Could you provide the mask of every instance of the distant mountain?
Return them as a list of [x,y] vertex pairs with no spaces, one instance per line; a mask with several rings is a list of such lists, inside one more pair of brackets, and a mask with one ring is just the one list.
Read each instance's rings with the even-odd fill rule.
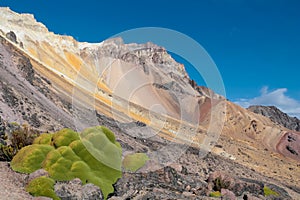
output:
[[[169,185],[178,185],[178,188],[160,186],[150,180],[149,184],[138,179],[134,183],[125,179],[124,183],[131,182],[134,192],[139,183],[147,187],[145,194],[156,195],[163,189],[172,194],[188,191],[197,194],[197,190],[186,189],[190,187],[203,188],[201,181],[189,177],[201,175],[202,182],[208,178],[209,174],[217,169],[240,177],[268,181],[272,178],[273,183],[292,189],[296,194],[300,193],[299,185],[300,139],[300,132],[290,130],[264,116],[256,114],[229,101],[208,88],[198,85],[190,79],[183,65],[175,61],[164,48],[152,43],[140,44],[125,44],[121,38],[115,38],[96,43],[79,42],[69,36],[61,36],[49,31],[46,26],[36,21],[33,15],[16,13],[7,8],[0,8],[0,117],[7,122],[27,123],[34,127],[43,131],[53,131],[65,127],[81,129],[93,125],[105,125],[114,131],[118,140],[122,144],[124,154],[132,152],[146,152],[151,161],[144,172],[157,166],[157,152],[163,149],[163,162],[171,155],[180,156],[174,162],[181,167],[189,183],[188,187],[177,181],[170,183],[172,175],[164,175],[173,169],[165,168],[152,178],[159,182],[162,176],[166,177]],[[239,187],[248,185],[239,183],[235,195],[242,196],[243,192]],[[208,153],[204,160],[199,156],[199,151]],[[187,146],[184,152],[178,151],[178,147]],[[174,197],[173,199],[186,199],[186,197]],[[133,198],[143,194],[134,193]],[[197,180],[194,187],[189,181],[194,182]],[[119,187],[126,187],[122,183]]]
[[279,124],[291,130],[300,131],[300,120],[296,117],[292,117],[285,113],[281,111],[281,110],[274,106],[266,106],[254,105],[247,108],[247,109],[255,113],[260,114],[269,118],[274,122]]

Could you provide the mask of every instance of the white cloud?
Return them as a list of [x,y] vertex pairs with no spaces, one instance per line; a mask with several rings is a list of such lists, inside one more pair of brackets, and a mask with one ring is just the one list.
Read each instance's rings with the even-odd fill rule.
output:
[[286,95],[287,89],[288,88],[280,88],[273,91],[268,91],[268,87],[263,87],[260,92],[261,92],[261,95],[257,97],[250,99],[239,99],[233,103],[238,104],[243,107],[247,108],[251,105],[260,105],[271,106],[275,106],[281,110],[282,111],[290,115],[291,116],[295,116],[299,118],[300,120],[300,101],[297,100],[290,97]]

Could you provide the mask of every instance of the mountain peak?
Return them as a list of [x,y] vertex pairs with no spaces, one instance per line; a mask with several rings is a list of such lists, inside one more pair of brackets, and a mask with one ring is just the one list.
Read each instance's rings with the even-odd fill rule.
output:
[[[84,65],[89,65],[90,62],[81,57],[81,55],[86,56],[87,54],[92,55],[102,55],[127,61],[132,61],[138,64],[144,63],[144,65],[154,63],[163,66],[162,68],[167,70],[166,73],[173,74],[181,79],[182,78],[186,78],[186,83],[188,80],[188,75],[185,70],[183,65],[178,63],[168,54],[164,48],[150,42],[143,44],[132,43],[126,45],[121,37],[114,38],[110,38],[100,43],[77,42],[72,36],[59,35],[49,31],[45,25],[37,21],[32,14],[18,14],[6,7],[7,8],[1,8],[0,23],[0,32],[4,35],[9,32],[13,32],[16,36],[19,43],[22,43],[22,46],[27,53],[41,62],[50,68],[56,68],[53,64],[43,60],[43,52],[51,51],[54,57],[62,57],[58,60],[65,60],[69,63],[70,57],[72,61],[76,60],[78,64],[85,62]],[[95,68],[96,63],[92,63],[93,66],[85,66],[91,68]],[[70,56],[66,56],[67,53]]]
[[16,34],[20,33],[20,37],[25,31],[36,32],[48,32],[48,31],[47,27],[43,24],[37,21],[34,17],[34,15],[25,13],[26,14],[20,14],[15,12],[11,10],[7,7],[0,7],[0,11],[1,13],[0,17],[1,21],[0,23],[2,31],[8,32],[10,28],[10,30],[15,30]]

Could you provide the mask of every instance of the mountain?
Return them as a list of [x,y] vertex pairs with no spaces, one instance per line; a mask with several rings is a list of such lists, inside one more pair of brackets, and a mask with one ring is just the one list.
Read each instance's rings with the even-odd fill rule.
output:
[[[129,152],[145,152],[152,160],[141,170],[141,174],[126,174],[116,185],[117,195],[125,197],[130,187],[140,191],[136,195],[142,195],[142,191],[152,199],[157,194],[168,195],[173,199],[188,198],[171,191],[189,192],[185,195],[203,195],[207,192],[199,188],[208,187],[204,181],[217,171],[226,172],[238,178],[237,182],[243,186],[240,190],[234,189],[235,195],[241,196],[245,192],[249,192],[253,184],[257,187],[264,183],[277,186],[284,200],[299,197],[300,190],[298,185],[300,170],[299,166],[300,156],[300,133],[286,128],[261,115],[256,114],[228,101],[208,88],[198,85],[190,79],[183,66],[175,61],[164,48],[151,43],[141,44],[124,44],[121,38],[114,38],[98,43],[79,42],[69,36],[61,36],[49,31],[45,26],[34,19],[33,15],[16,13],[7,8],[0,8],[0,117],[9,122],[26,123],[42,131],[54,131],[66,127],[81,130],[87,127],[102,124],[114,131],[123,148],[125,154]],[[157,190],[153,190],[153,184],[157,184]],[[163,177],[164,182],[160,183],[159,177]],[[147,182],[141,177],[148,177]],[[172,180],[165,176],[172,176]],[[168,168],[166,164],[173,166]]]
[[291,117],[285,113],[281,111],[281,110],[274,106],[261,106],[255,105],[257,106],[251,106],[248,108],[247,109],[255,113],[260,114],[269,118],[274,122],[279,124],[291,130],[298,131],[300,131],[300,120],[296,117]]

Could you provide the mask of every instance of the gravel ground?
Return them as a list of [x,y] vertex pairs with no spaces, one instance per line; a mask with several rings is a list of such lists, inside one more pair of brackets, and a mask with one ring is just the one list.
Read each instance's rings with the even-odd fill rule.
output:
[[30,194],[26,192],[24,187],[25,185],[25,181],[26,175],[14,172],[9,168],[9,164],[6,162],[0,162],[0,187],[1,185],[0,194],[0,199],[3,200],[16,200],[33,199],[37,200],[37,198],[33,198]]

